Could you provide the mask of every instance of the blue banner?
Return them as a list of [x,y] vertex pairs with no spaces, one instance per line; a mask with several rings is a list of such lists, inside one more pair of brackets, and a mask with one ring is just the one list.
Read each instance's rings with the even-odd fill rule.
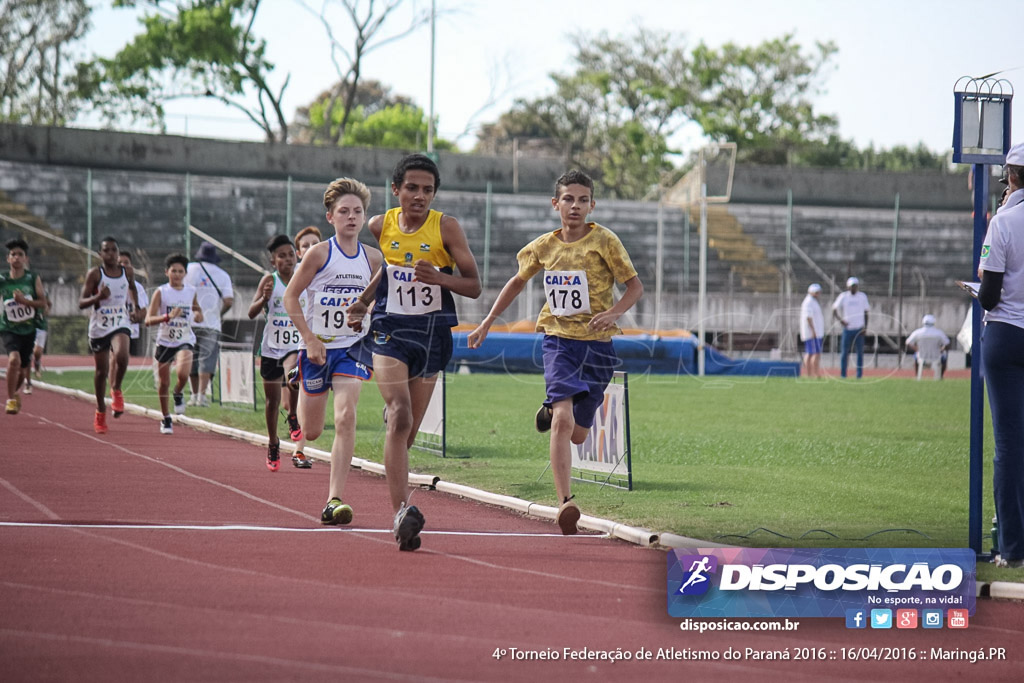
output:
[[846,618],[858,612],[911,610],[966,610],[969,615],[975,614],[976,553],[969,549],[902,548],[789,549],[781,548],[684,548],[670,551],[667,558],[667,610],[672,617],[830,617]]

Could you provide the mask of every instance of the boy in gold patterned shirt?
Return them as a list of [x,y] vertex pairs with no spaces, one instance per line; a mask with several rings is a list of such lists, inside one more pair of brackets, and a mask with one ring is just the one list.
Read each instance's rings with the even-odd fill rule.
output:
[[[618,361],[610,339],[621,331],[616,323],[643,295],[643,287],[623,245],[612,231],[586,219],[595,207],[592,180],[581,171],[569,171],[556,181],[552,206],[560,214],[561,228],[535,239],[518,253],[519,272],[505,284],[487,317],[468,337],[469,348],[479,348],[495,320],[503,313],[534,275],[544,270],[545,303],[537,322],[537,330],[544,333],[543,354],[547,398],[535,417],[538,431],[550,431],[550,458],[559,505],[557,521],[564,535],[575,534],[581,512],[570,493],[571,443],[584,443]],[[626,290],[620,300],[613,304],[613,283],[625,283]]]

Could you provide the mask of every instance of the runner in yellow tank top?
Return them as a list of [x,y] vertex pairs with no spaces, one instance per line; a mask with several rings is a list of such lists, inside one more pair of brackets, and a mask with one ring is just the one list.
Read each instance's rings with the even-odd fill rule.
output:
[[[387,430],[384,457],[391,502],[395,511],[394,530],[401,551],[418,549],[424,517],[416,507],[408,505],[408,452],[425,413],[437,375],[447,365],[452,353],[451,327],[457,323],[452,292],[475,299],[482,293],[476,264],[465,235],[456,218],[429,209],[441,182],[437,165],[425,155],[417,154],[404,157],[394,169],[392,191],[400,207],[372,218],[368,224],[388,263],[367,290],[377,297],[368,334],[361,343],[362,352],[371,354],[377,383],[387,407]],[[351,326],[359,325],[370,301],[367,293],[349,309]]]

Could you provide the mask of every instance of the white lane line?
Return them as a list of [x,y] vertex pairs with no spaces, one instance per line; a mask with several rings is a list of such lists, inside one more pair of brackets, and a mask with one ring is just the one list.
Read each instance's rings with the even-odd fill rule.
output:
[[35,500],[15,487],[13,484],[0,477],[0,484],[13,494],[28,504],[34,507],[47,517],[54,520],[58,520],[61,518],[58,515],[43,504]]
[[257,496],[228,484],[196,474],[165,461],[136,452],[117,444],[99,438],[61,423],[50,420],[44,416],[31,414],[31,416],[72,433],[83,437],[105,446],[165,467],[183,475],[224,489],[251,500],[299,517],[307,521],[319,522],[318,518]]
[[[441,556],[448,559],[499,571],[582,584],[639,592],[663,593],[665,589],[619,583],[571,574],[560,574],[549,571],[526,569],[508,565],[504,565],[471,557],[424,548],[417,552],[421,554]],[[318,523],[319,519],[263,499],[220,482],[199,476],[163,461],[149,457],[46,418],[39,415],[32,415],[46,422],[60,427],[65,430],[92,440],[98,443],[170,468],[196,480],[208,482],[270,506],[296,515],[306,520]],[[103,536],[96,536],[107,541],[163,557],[209,567],[218,567],[210,563],[194,560],[130,542]],[[350,534],[370,542],[390,545],[394,544],[393,538],[382,539],[374,538],[372,532],[360,529],[348,529]],[[234,571],[256,574],[250,570],[227,568]],[[88,530],[77,531],[88,535]],[[594,538],[604,538],[601,536],[590,536]]]
[[444,681],[453,679],[428,678],[420,674],[409,674],[356,667],[339,664],[323,664],[302,659],[293,659],[218,650],[205,649],[105,638],[4,628],[0,628],[0,636],[7,638],[17,638],[118,649],[149,653],[170,654],[198,658],[206,658],[239,663],[244,662],[283,667],[294,672],[300,670],[349,674],[361,680],[431,681]]
[[[388,529],[372,529],[353,527],[346,528],[342,527],[303,528],[243,525],[186,525],[111,523],[70,523],[20,522],[0,521],[0,527],[100,529],[160,530],[215,531],[243,531],[321,533],[363,533],[392,535],[393,531]],[[574,537],[568,537],[558,533],[530,533],[518,532],[438,530],[423,530],[420,535],[447,536],[514,537],[545,538],[608,539],[606,535],[588,534],[579,534]]]

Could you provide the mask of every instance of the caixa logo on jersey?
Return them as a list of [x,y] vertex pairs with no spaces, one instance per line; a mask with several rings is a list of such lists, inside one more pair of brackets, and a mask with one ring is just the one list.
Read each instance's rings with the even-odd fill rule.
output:
[[965,608],[974,614],[976,555],[968,549],[894,548],[790,549],[739,548],[683,548],[668,552],[667,603],[669,615],[680,617],[844,617],[847,609],[860,608]]

